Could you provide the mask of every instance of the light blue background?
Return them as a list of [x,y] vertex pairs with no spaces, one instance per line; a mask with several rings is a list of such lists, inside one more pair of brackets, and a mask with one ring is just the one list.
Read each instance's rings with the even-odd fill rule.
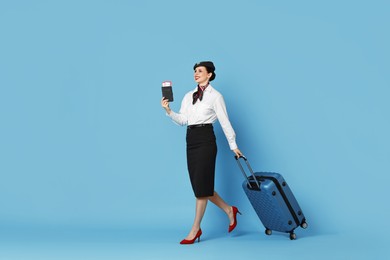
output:
[[[390,4],[386,1],[173,1],[0,1],[0,234],[2,259],[125,259],[129,257],[150,259],[219,258],[250,257],[255,247],[265,256],[282,259],[299,255],[301,259],[329,258],[338,259],[380,259],[390,256],[388,248],[390,229],[389,183],[390,125],[390,53],[389,18]],[[193,221],[194,199],[187,176],[185,156],[185,129],[171,123],[160,106],[160,85],[163,80],[173,80],[175,101],[170,106],[177,111],[184,94],[194,87],[192,65],[201,59],[215,62],[217,77],[212,85],[223,93],[240,148],[257,171],[276,171],[282,173],[290,184],[308,219],[310,229],[297,231],[299,240],[291,242],[284,235],[264,236],[262,227],[241,188],[242,178],[219,124],[215,127],[219,149],[217,167],[216,188],[228,203],[238,206],[244,215],[240,216],[236,235],[227,235],[228,219],[210,203],[202,225],[203,233],[201,244],[183,248],[177,244],[187,233]]]

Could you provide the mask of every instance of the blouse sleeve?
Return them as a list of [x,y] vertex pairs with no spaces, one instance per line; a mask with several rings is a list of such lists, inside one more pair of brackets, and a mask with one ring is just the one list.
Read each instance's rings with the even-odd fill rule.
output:
[[170,114],[167,114],[175,123],[181,126],[187,125],[188,123],[188,118],[186,114],[188,104],[187,97],[189,95],[186,95],[183,99],[181,103],[181,107],[178,114],[172,110]]
[[227,112],[225,103],[223,97],[224,96],[219,96],[216,100],[214,104],[214,109],[221,126],[229,144],[230,149],[233,150],[238,148],[237,144],[236,143],[236,135],[234,130],[229,120]]

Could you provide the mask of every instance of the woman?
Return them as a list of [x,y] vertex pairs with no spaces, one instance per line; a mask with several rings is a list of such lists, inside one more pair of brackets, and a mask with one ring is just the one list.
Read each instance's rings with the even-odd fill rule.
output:
[[187,144],[187,164],[191,183],[196,199],[196,208],[195,219],[192,228],[187,237],[180,242],[180,244],[193,244],[197,238],[199,243],[202,232],[200,225],[208,202],[209,200],[223,210],[227,215],[230,222],[228,230],[230,233],[236,227],[237,223],[236,217],[237,213],[241,214],[236,207],[228,205],[218,194],[214,189],[215,164],[217,151],[216,141],[212,125],[218,118],[229,144],[230,148],[237,156],[243,155],[238,148],[235,139],[235,133],[229,121],[223,97],[221,94],[210,85],[210,81],[214,80],[216,76],[214,64],[210,61],[204,61],[194,65],[194,77],[195,81],[198,85],[196,89],[189,92],[184,96],[179,113],[176,113],[170,109],[168,100],[163,97],[161,103],[167,114],[174,122],[180,125],[188,125],[186,138]]

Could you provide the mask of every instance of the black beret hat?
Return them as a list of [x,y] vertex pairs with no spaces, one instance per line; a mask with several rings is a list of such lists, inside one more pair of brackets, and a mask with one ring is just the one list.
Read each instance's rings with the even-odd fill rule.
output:
[[195,64],[193,69],[195,70],[197,67],[202,66],[206,67],[207,68],[209,72],[213,72],[215,71],[215,67],[213,63],[214,62],[208,61],[201,61],[203,62],[199,62]]

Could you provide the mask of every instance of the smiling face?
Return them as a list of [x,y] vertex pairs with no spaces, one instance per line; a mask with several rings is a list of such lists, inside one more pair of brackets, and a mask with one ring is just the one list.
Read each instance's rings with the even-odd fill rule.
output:
[[201,66],[197,67],[196,67],[194,71],[194,78],[197,83],[201,86],[205,86],[209,81],[209,80],[212,75],[212,73],[209,73],[206,68],[207,67]]

